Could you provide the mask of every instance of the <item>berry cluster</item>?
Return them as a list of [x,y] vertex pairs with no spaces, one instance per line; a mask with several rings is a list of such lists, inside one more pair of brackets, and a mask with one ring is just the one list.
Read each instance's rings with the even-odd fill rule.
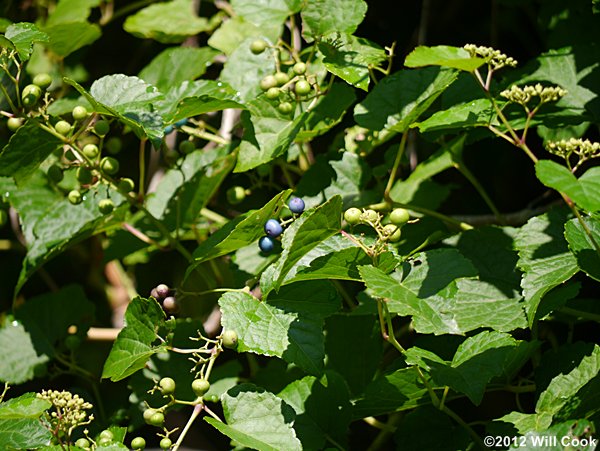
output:
[[[290,223],[295,218],[282,222],[277,219],[271,218],[264,223],[264,230],[266,235],[260,238],[258,244],[261,251],[268,254],[273,251],[276,243],[276,239],[283,233],[283,227]],[[295,215],[301,214],[305,208],[305,203],[300,197],[293,197],[288,203],[289,210]]]
[[374,210],[370,209],[360,209],[353,207],[344,212],[344,218],[347,223],[353,226],[360,224],[367,225],[373,228],[377,234],[378,239],[373,246],[369,247],[365,246],[360,240],[357,240],[357,244],[364,248],[369,254],[378,254],[383,250],[383,246],[389,242],[393,243],[399,241],[401,236],[401,229],[410,219],[410,213],[405,209],[401,208],[397,208],[391,211],[387,222],[381,214]]
[[74,395],[67,391],[45,390],[37,394],[38,398],[48,401],[52,404],[52,411],[46,413],[43,420],[44,425],[56,436],[66,437],[70,437],[74,429],[79,426],[88,424],[94,419],[93,415],[88,416],[87,411],[94,407],[88,402],[87,402],[76,394]]
[[178,310],[178,306],[175,295],[175,290],[171,290],[166,284],[161,283],[151,290],[150,295],[162,304],[163,309],[168,313],[176,313]]

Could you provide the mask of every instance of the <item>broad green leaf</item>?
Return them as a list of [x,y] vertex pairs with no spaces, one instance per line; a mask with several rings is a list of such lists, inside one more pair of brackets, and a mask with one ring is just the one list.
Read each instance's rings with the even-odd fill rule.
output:
[[275,104],[263,97],[247,102],[248,112],[242,113],[242,122],[244,126],[244,133],[238,154],[238,160],[234,172],[244,172],[257,167],[285,154],[289,148],[306,121],[307,113],[303,112],[293,119],[288,115],[281,113]]
[[553,451],[564,450],[595,451],[597,439],[591,438],[590,433],[594,424],[586,420],[577,419],[566,422],[557,424],[545,430],[540,431],[532,430],[527,431],[522,437],[517,437],[517,439],[510,449],[517,449],[529,451]]
[[342,34],[336,32],[325,37],[318,45],[319,50],[324,56],[323,63],[329,72],[342,79],[352,86],[368,91],[370,80],[370,69],[378,66],[386,60],[386,52],[381,47],[366,39],[356,37],[350,34]]
[[600,167],[594,167],[588,170],[578,179],[564,166],[550,160],[541,160],[536,163],[536,175],[543,184],[567,195],[581,208],[589,212],[595,212],[600,210]]
[[433,449],[437,451],[452,451],[469,449],[471,438],[466,430],[452,421],[450,417],[444,413],[439,409],[432,406],[423,406],[418,408],[411,412],[404,417],[396,430],[394,437],[398,449],[405,451],[419,451]]
[[462,135],[449,142],[425,160],[417,165],[408,177],[404,180],[397,181],[393,186],[390,192],[391,199],[397,202],[408,204],[412,203],[418,199],[418,193],[433,176],[455,166],[462,158],[462,153],[466,135]]
[[254,55],[250,50],[250,44],[255,39],[249,38],[242,42],[229,56],[220,74],[219,79],[223,82],[227,83],[235,90],[240,93],[241,100],[245,102],[255,98],[262,92],[260,88],[260,82],[265,76],[273,74],[276,70],[274,59],[271,53],[266,51],[259,55]]
[[334,32],[345,33],[352,34],[363,20],[367,10],[367,3],[362,0],[338,0],[334,2],[323,0],[307,0],[301,13],[303,25],[303,36],[309,40]]
[[552,416],[547,414],[528,414],[520,412],[512,412],[498,419],[500,421],[513,424],[519,433],[524,434],[531,431],[542,431],[548,428],[552,423]]
[[[589,276],[600,282],[600,257],[591,239],[587,234],[582,225],[577,219],[572,219],[565,224],[565,236],[569,244],[570,249],[577,259],[577,266]],[[587,229],[593,238],[596,244],[600,243],[600,221],[594,217],[587,217],[582,219]]]
[[462,48],[449,46],[440,45],[431,47],[425,46],[420,46],[414,49],[405,59],[405,66],[413,68],[432,65],[446,67],[471,72],[485,64],[485,59],[470,56],[469,52]]
[[289,271],[294,267],[296,263],[321,242],[339,232],[341,228],[342,203],[340,196],[334,196],[322,205],[306,211],[285,230],[282,240],[283,251],[278,261],[272,266],[270,271],[265,271],[261,279],[261,288],[265,294],[272,289],[280,287]]
[[404,368],[379,376],[367,386],[362,396],[355,402],[352,413],[353,419],[361,419],[368,416],[374,416],[397,411],[411,410],[418,406],[430,404],[431,400],[428,393],[419,376],[417,368],[413,367]]
[[154,110],[153,103],[161,100],[163,96],[156,88],[135,77],[118,74],[103,77],[95,81],[90,88],[90,93],[73,80],[65,78],[65,83],[74,87],[91,105],[95,112],[105,115],[115,117],[125,125],[130,126],[139,138],[148,137],[156,147],[160,146],[164,133],[163,119]]
[[240,445],[261,451],[277,451],[281,450],[300,451],[302,446],[296,435],[292,426],[295,418],[294,410],[285,402],[273,394],[251,384],[243,384],[229,390],[221,399],[226,424],[206,415],[205,420],[214,427]]
[[0,329],[0,381],[7,382],[11,384],[20,384],[34,378],[34,369],[48,361],[48,357],[37,353],[31,336],[18,321],[5,318]]
[[282,0],[232,0],[231,5],[236,14],[242,17],[246,20],[261,28],[271,28],[280,27],[290,15],[297,13],[300,9],[300,2],[296,1]]
[[364,100],[354,108],[354,118],[358,124],[371,130],[389,129],[398,132],[404,132],[422,115],[442,92],[457,79],[458,71],[436,67],[428,67],[418,69],[402,70],[383,79],[374,87]]
[[243,352],[248,351],[263,355],[279,357],[290,363],[294,363],[309,374],[320,375],[323,371],[324,350],[323,319],[317,316],[297,312],[288,306],[275,307],[260,301],[251,295],[243,292],[232,292],[224,294],[219,300],[222,314],[223,328],[236,331],[238,336],[237,352]]
[[215,98],[209,95],[204,95],[196,97],[183,99],[178,105],[175,113],[167,118],[169,122],[176,122],[183,119],[207,113],[221,111],[227,109],[243,109],[247,108],[243,104],[239,103],[239,97],[236,92],[232,99],[227,92]]
[[205,241],[195,250],[193,255],[196,263],[198,263],[227,254],[257,241],[264,233],[263,227],[265,222],[272,217],[277,217],[277,214],[281,209],[292,191],[286,190],[277,195],[267,203],[259,210],[251,211],[239,216],[222,227]]
[[336,443],[347,447],[347,431],[350,421],[350,411],[351,407],[348,388],[343,378],[333,372],[328,372],[319,379],[313,376],[307,376],[290,384],[278,394],[278,397],[292,406],[296,413],[296,418],[294,422],[294,430],[302,443],[303,449],[323,449],[327,438],[333,439]]
[[202,17],[198,17],[194,9],[193,0],[173,0],[168,2],[162,2],[150,5],[140,10],[135,14],[127,17],[123,25],[124,30],[137,37],[153,39],[166,44],[183,42],[188,36],[192,36],[209,29],[209,24],[207,19]]
[[531,219],[519,231],[515,240],[515,246],[519,254],[519,259],[517,266],[524,272],[521,282],[529,326],[533,324],[539,304],[543,296],[553,288],[570,279],[578,270],[576,257],[569,250],[564,235],[564,225],[567,219],[564,211],[554,210]]
[[8,144],[4,148],[0,154],[0,176],[10,176],[20,185],[32,176],[42,162],[56,149],[62,144],[61,140],[47,132],[43,130],[32,122],[29,122],[18,129],[11,137]]
[[5,37],[13,43],[17,51],[22,62],[28,61],[33,50],[33,43],[35,42],[49,43],[49,36],[44,32],[39,30],[34,24],[25,22],[18,23],[9,25],[6,30]]
[[415,124],[421,133],[434,132],[442,132],[446,133],[461,130],[472,127],[483,127],[496,122],[496,114],[489,99],[482,98],[455,105],[445,110],[436,112],[426,119]]
[[354,90],[346,84],[338,83],[334,83],[324,96],[320,100],[315,107],[311,109],[307,117],[304,129],[299,132],[296,137],[296,141],[308,141],[327,132],[333,127],[341,122],[346,112],[356,99]]
[[227,55],[231,55],[239,47],[243,45],[248,46],[247,38],[259,38],[264,39],[268,42],[276,42],[281,32],[281,25],[274,27],[259,27],[239,16],[234,16],[223,22],[221,26],[210,36],[208,43],[210,46],[221,51]]
[[153,216],[162,221],[169,229],[187,227],[195,223],[200,212],[212,197],[228,173],[232,170],[235,160],[235,155],[227,155],[223,150],[218,148],[201,152],[193,152],[187,156],[178,167],[168,170],[158,184],[155,191],[147,198],[147,208]]
[[36,449],[50,444],[51,437],[51,433],[38,419],[28,418],[20,419],[0,419],[0,448],[6,450],[13,450]]
[[164,323],[165,315],[162,308],[153,298],[145,299],[138,297],[133,299],[129,305],[125,314],[125,326],[120,332],[104,365],[102,378],[109,378],[113,381],[121,380],[143,368],[150,357],[154,354],[163,350],[163,346],[154,344],[157,340],[157,330]]
[[102,33],[100,27],[95,24],[91,24],[85,21],[80,22],[58,23],[47,27],[43,30],[49,35],[49,47],[54,53],[63,58],[83,47],[91,44],[101,37]]
[[0,403],[0,420],[30,418],[39,418],[42,413],[51,407],[52,404],[48,401],[37,397],[36,393],[26,393],[18,397],[10,399],[4,402]]
[[91,9],[99,5],[102,0],[60,0],[54,8],[48,18],[45,24],[48,27],[61,23],[81,22],[87,20],[91,12]]
[[179,85],[185,81],[191,81],[203,75],[212,63],[214,58],[218,53],[208,47],[199,48],[191,47],[170,47],[160,53],[145,67],[139,72],[139,78],[152,85],[157,87],[159,91],[165,93],[171,88]]
[[290,284],[282,287],[278,292],[270,292],[266,302],[270,305],[285,310],[291,310],[295,312],[322,317],[327,317],[339,311],[341,306],[341,299],[335,287],[328,281],[319,280],[307,282]]

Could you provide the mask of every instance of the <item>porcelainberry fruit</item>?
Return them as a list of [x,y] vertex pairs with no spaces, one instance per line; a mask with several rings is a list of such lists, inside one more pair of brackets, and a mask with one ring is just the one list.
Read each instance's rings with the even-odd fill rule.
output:
[[180,143],[178,148],[181,153],[186,155],[194,151],[196,147],[195,147],[194,143],[188,140],[185,140]]
[[210,388],[210,384],[208,380],[204,379],[195,379],[192,383],[192,389],[195,395],[199,397],[203,396],[209,389]]
[[276,87],[272,87],[267,90],[265,96],[270,100],[275,100],[279,98],[281,91],[280,89]]
[[166,395],[171,394],[175,392],[176,385],[175,380],[169,377],[164,377],[159,381],[159,385],[161,393]]
[[312,89],[310,84],[309,84],[307,80],[300,80],[296,82],[295,87],[295,93],[301,96],[306,95],[311,92]]
[[61,167],[55,164],[53,164],[48,168],[47,175],[50,180],[55,183],[58,183],[62,181],[64,176],[63,171]]
[[293,67],[292,69],[295,74],[299,75],[303,75],[306,71],[306,64],[302,62],[297,62]]
[[144,438],[140,437],[134,437],[136,438],[132,439],[131,444],[132,449],[136,450],[140,450],[145,448],[146,446],[146,442]]
[[70,123],[66,121],[62,120],[61,120],[56,123],[54,127],[56,131],[60,134],[64,136],[68,134],[71,131],[72,127]]
[[347,209],[344,214],[344,218],[349,224],[354,225],[359,223],[360,221],[361,213],[360,209],[353,207],[348,209]]
[[236,205],[240,203],[244,200],[246,196],[246,192],[244,188],[240,186],[234,186],[229,188],[226,192],[226,196],[228,201],[231,205]]
[[47,89],[52,83],[52,78],[49,74],[45,73],[42,73],[35,75],[32,81],[36,85],[43,89]]
[[258,39],[253,41],[250,45],[250,49],[252,53],[256,55],[260,54],[265,51],[266,47],[267,48],[268,44],[265,40],[261,39]]
[[23,124],[24,120],[21,118],[16,117],[12,117],[8,119],[7,124],[8,129],[13,132],[19,129]]
[[21,98],[24,106],[29,108],[35,105],[41,96],[42,94],[42,89],[37,85],[33,84],[29,84],[23,88],[23,90],[21,93]]
[[267,75],[261,80],[259,85],[261,89],[261,90],[266,91],[271,88],[276,87],[278,84],[276,79],[274,75]]
[[222,343],[224,347],[232,349],[237,347],[238,341],[238,337],[237,333],[233,330],[225,330],[222,334],[221,339],[222,337]]
[[408,222],[410,218],[410,214],[409,213],[406,209],[400,208],[395,208],[390,214],[390,221],[394,224],[399,225],[403,225]]
[[103,199],[98,202],[98,208],[100,212],[104,215],[108,215],[108,214],[112,213],[115,207],[114,202],[110,199]]
[[110,125],[108,121],[104,120],[98,120],[94,125],[94,131],[97,135],[101,137],[105,136],[109,132],[110,128]]
[[166,284],[162,284],[162,283],[156,286],[156,291],[158,295],[160,298],[164,298],[168,296],[169,294],[170,289],[169,288]]
[[82,150],[83,154],[88,158],[93,159],[97,157],[99,153],[99,150],[97,145],[91,143],[85,145]]
[[298,198],[300,197],[297,197],[293,198],[288,202],[288,206],[291,212],[294,213],[299,214],[303,212],[305,208],[305,204],[303,200],[304,199]]
[[134,190],[135,186],[135,184],[133,180],[129,178],[121,178],[123,179],[119,180],[118,185],[119,190],[123,191],[128,193]]
[[264,230],[267,235],[271,237],[275,238],[281,235],[283,231],[283,229],[279,221],[275,219],[271,219],[267,220],[264,226]]
[[275,243],[273,239],[271,237],[267,236],[262,236],[259,240],[258,244],[261,251],[265,253],[269,253],[274,249]]
[[73,190],[68,193],[67,197],[70,203],[74,205],[80,204],[83,200],[83,198],[81,192],[77,190]]
[[73,119],[79,121],[84,119],[87,117],[88,113],[87,109],[83,106],[78,105],[74,107],[72,111],[72,115]]
[[160,448],[164,450],[168,450],[172,445],[172,441],[170,438],[166,437],[164,438],[162,438],[159,444]]
[[104,149],[110,154],[116,154],[120,152],[122,148],[122,141],[119,137],[113,136],[106,140],[104,144]]
[[293,107],[291,103],[287,102],[282,102],[277,107],[280,112],[287,115],[293,112]]
[[386,236],[387,241],[394,242],[400,241],[399,240],[401,236],[401,231],[399,226],[395,224],[386,224],[383,229],[383,234],[385,238]]
[[281,86],[287,83],[290,79],[289,77],[286,73],[282,72],[276,72],[274,75],[275,79],[277,83],[277,86]]
[[78,438],[80,439],[76,440],[75,445],[76,446],[80,448],[89,448],[90,446],[91,445],[89,440],[85,438]]
[[162,305],[165,311],[169,313],[175,313],[178,309],[178,307],[176,299],[174,296],[168,296],[164,298]]
[[119,162],[115,158],[109,157],[104,157],[100,162],[100,169],[105,173],[109,175],[113,175],[117,173],[119,169]]
[[148,423],[149,424],[153,426],[160,427],[164,424],[164,414],[160,412],[156,412],[149,418]]
[[81,167],[77,168],[76,175],[78,182],[82,184],[83,185],[87,185],[91,183],[93,179],[93,177],[92,173],[90,169],[84,166],[79,166]]
[[151,417],[152,418],[158,411],[152,408],[147,408],[149,409],[144,410],[143,415],[144,420],[148,425]]

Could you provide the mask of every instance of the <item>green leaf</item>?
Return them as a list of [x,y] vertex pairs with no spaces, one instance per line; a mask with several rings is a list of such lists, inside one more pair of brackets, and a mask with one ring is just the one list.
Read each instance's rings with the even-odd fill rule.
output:
[[529,326],[533,324],[539,304],[543,296],[553,288],[569,280],[578,270],[576,257],[569,250],[564,235],[564,224],[566,220],[566,212],[559,210],[553,210],[548,213],[530,219],[519,231],[515,240],[515,246],[519,254],[518,267],[524,272],[521,282]]
[[303,112],[291,120],[290,116],[280,112],[275,104],[263,97],[247,102],[248,112],[242,113],[242,122],[244,126],[244,133],[238,154],[238,160],[234,172],[244,172],[257,167],[285,154],[301,129],[306,121],[307,113]]
[[410,367],[401,369],[379,376],[368,385],[363,394],[354,404],[352,415],[354,419],[361,419],[370,416],[375,416],[397,411],[411,410],[418,406],[430,404],[431,400],[425,387],[421,381],[416,367]]
[[398,132],[405,132],[422,115],[442,92],[457,79],[458,71],[436,67],[427,67],[425,68],[399,71],[381,80],[371,91],[364,100],[355,107],[354,112],[355,119],[358,124],[371,130],[389,129]]
[[489,99],[481,98],[451,106],[450,108],[436,112],[426,119],[415,124],[421,133],[434,132],[442,132],[446,133],[461,130],[472,127],[485,127],[496,122],[496,114],[492,105]]
[[80,22],[58,23],[44,29],[49,37],[49,48],[59,56],[64,58],[79,49],[83,47],[91,44],[101,37],[102,33],[100,27],[95,24],[91,24],[85,21]]
[[[565,236],[569,244],[570,249],[577,259],[577,265],[590,277],[600,282],[600,257],[593,243],[581,224],[578,219],[572,219],[565,224]],[[594,217],[581,218],[587,229],[594,239],[596,243],[600,243],[600,221]]]
[[18,397],[10,399],[4,402],[0,403],[0,420],[17,419],[29,418],[33,419],[38,418],[48,409],[53,405],[48,401],[37,397],[36,393],[26,393]]
[[104,365],[102,378],[109,378],[114,382],[125,378],[143,368],[150,357],[154,354],[163,350],[163,345],[152,345],[157,339],[157,330],[164,323],[165,315],[162,308],[153,298],[147,299],[136,297],[130,303],[125,314],[125,326],[120,332]]
[[81,22],[87,20],[91,12],[91,9],[99,5],[102,0],[60,0],[54,8],[48,18],[45,25],[49,27],[60,23]]
[[207,18],[198,17],[194,9],[192,0],[172,0],[172,1],[159,3],[150,5],[140,10],[135,14],[127,17],[123,25],[124,30],[138,37],[152,39],[166,44],[183,42],[188,36],[192,36],[209,29],[209,24]]
[[221,51],[229,56],[237,49],[242,46],[248,46],[248,38],[259,38],[264,39],[268,42],[276,42],[281,32],[281,25],[274,27],[259,27],[239,16],[234,16],[223,22],[221,26],[210,36],[208,43],[210,46]]
[[300,2],[295,1],[291,2],[288,0],[232,0],[231,5],[236,14],[242,17],[246,20],[261,28],[273,28],[281,26],[289,16],[300,11]]
[[32,176],[42,162],[57,148],[63,143],[60,139],[43,130],[32,122],[29,122],[18,129],[11,137],[9,141],[0,154],[0,176],[10,176],[20,185]]
[[0,448],[7,450],[37,449],[50,444],[51,433],[38,419],[26,418],[20,419],[0,419]]
[[33,51],[33,44],[36,42],[49,43],[49,36],[44,32],[39,30],[34,24],[25,22],[12,24],[7,27],[5,37],[13,43],[17,51],[22,62],[28,61]]
[[298,437],[302,443],[303,449],[323,449],[327,438],[332,439],[338,444],[347,447],[347,431],[350,421],[350,411],[351,407],[348,389],[343,378],[335,373],[327,372],[322,378],[318,379],[313,376],[307,376],[286,386],[277,396],[293,407],[296,413],[296,418],[294,422],[294,428]]
[[425,46],[419,46],[412,51],[405,59],[405,66],[413,68],[432,65],[446,67],[471,72],[485,64],[485,59],[470,56],[469,52],[462,48],[449,46],[440,45],[431,47]]
[[564,166],[550,160],[541,160],[536,163],[536,175],[543,184],[567,195],[581,208],[589,212],[595,212],[600,210],[600,177],[600,167],[590,168],[578,179]]
[[362,0],[338,0],[334,2],[323,0],[307,0],[301,13],[303,24],[303,34],[309,41],[317,37],[325,35],[334,32],[352,34],[363,20],[367,10],[367,3]]
[[5,318],[0,329],[0,380],[12,384],[20,384],[34,378],[34,368],[48,361],[48,357],[37,353],[31,336],[19,322]]
[[335,287],[328,281],[319,280],[302,283],[295,283],[284,286],[277,292],[270,292],[267,301],[268,304],[283,310],[291,310],[295,312],[322,317],[327,317],[339,311],[341,306],[341,299]]
[[219,299],[222,315],[222,324],[225,329],[236,331],[238,336],[237,352],[243,352],[248,351],[263,355],[279,357],[290,363],[294,363],[309,374],[320,375],[323,371],[324,347],[324,338],[322,330],[323,322],[322,318],[295,311],[288,306],[275,307],[260,301],[251,295],[243,292],[230,292],[225,294]]
[[280,287],[289,271],[294,267],[296,263],[321,242],[339,232],[341,228],[341,216],[342,204],[340,196],[334,196],[322,205],[306,211],[285,230],[282,240],[283,251],[278,261],[272,266],[270,271],[265,271],[261,279],[261,288],[265,294],[272,289]]
[[319,42],[318,46],[319,50],[324,56],[323,63],[329,72],[339,77],[351,85],[368,92],[370,81],[370,69],[378,66],[386,60],[387,56],[385,50],[367,39],[355,37],[350,34],[341,34],[336,31]]
[[222,398],[223,410],[227,424],[208,416],[204,419],[211,425],[237,443],[245,447],[262,451],[277,451],[281,450],[300,451],[302,446],[296,435],[292,426],[295,418],[294,410],[285,402],[273,394],[251,384],[243,384],[229,390]]
[[139,77],[148,83],[157,87],[159,91],[166,93],[171,88],[179,85],[185,81],[191,81],[203,75],[212,63],[214,58],[218,53],[212,49],[205,47],[201,48],[189,47],[172,47],[164,50],[160,53],[145,67],[139,72]]

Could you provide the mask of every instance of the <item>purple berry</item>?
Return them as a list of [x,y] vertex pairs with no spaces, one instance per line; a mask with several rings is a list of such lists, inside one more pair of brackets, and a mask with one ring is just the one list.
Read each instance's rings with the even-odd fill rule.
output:
[[275,244],[274,240],[269,236],[263,236],[259,241],[259,247],[262,252],[267,253],[271,252],[274,248]]
[[155,289],[160,299],[161,298],[166,298],[169,294],[169,287],[165,284],[158,284]]
[[281,235],[283,231],[283,229],[281,225],[278,220],[274,219],[270,219],[265,223],[264,228],[264,230],[267,235],[275,238]]
[[289,210],[293,213],[299,214],[303,212],[305,208],[305,204],[302,198],[296,197],[290,200],[288,204]]

